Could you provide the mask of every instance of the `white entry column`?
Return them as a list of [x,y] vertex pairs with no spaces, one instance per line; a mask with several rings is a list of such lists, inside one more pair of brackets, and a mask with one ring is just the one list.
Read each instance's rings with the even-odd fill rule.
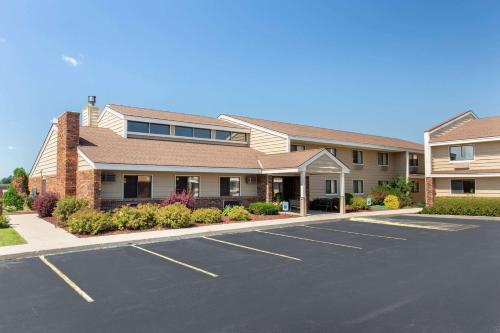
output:
[[306,172],[307,171],[304,170],[300,171],[300,215],[302,216],[306,216],[307,214],[307,207],[306,186]]
[[345,175],[343,169],[340,174],[340,192],[339,209],[339,213],[341,214],[345,214],[346,210],[345,195]]

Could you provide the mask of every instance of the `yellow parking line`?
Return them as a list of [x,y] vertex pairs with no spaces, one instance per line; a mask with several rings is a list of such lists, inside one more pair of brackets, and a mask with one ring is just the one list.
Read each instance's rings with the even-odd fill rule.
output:
[[141,247],[136,245],[130,245],[133,247],[143,251],[159,257],[172,262],[180,265],[194,270],[210,276],[213,277],[218,277],[218,275],[202,269],[194,266],[174,259],[166,256],[147,249]]
[[50,263],[43,255],[38,258],[54,272],[64,281],[77,293],[88,302],[94,302],[94,300],[68,277],[61,271],[55,266],[51,263]]
[[398,237],[388,236],[373,234],[369,234],[356,232],[343,230],[337,229],[318,227],[304,225],[303,227],[308,228],[321,230],[325,230],[334,232],[338,232],[352,234],[365,236],[381,238],[392,239],[398,240],[402,240],[406,241],[408,239]]
[[281,257],[289,259],[298,261],[302,261],[302,260],[298,258],[285,255],[268,251],[255,248],[239,244],[220,240],[209,237],[204,236],[203,238],[209,240],[229,245],[246,249],[254,251],[272,255]]
[[294,236],[283,234],[270,232],[259,230],[256,231],[258,232],[273,235],[290,238],[313,242],[318,243],[333,245],[343,247],[357,249],[361,250],[362,248],[360,247],[349,245],[324,241],[317,240],[306,238]]

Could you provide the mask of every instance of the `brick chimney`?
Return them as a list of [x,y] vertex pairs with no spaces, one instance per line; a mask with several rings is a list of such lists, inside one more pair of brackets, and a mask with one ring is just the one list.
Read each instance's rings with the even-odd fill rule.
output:
[[76,196],[76,181],[78,162],[77,148],[79,140],[79,136],[80,114],[76,112],[66,112],[58,117],[57,150],[57,185],[58,193],[61,198],[67,196]]
[[100,112],[99,108],[96,105],[96,96],[88,96],[88,101],[82,112],[82,126],[93,127],[97,127],[97,122]]

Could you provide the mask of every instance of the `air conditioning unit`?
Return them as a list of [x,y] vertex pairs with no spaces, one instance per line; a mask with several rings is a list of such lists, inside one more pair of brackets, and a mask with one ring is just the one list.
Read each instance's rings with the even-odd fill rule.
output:
[[257,183],[257,176],[253,175],[251,176],[246,176],[245,180],[247,184],[253,184]]

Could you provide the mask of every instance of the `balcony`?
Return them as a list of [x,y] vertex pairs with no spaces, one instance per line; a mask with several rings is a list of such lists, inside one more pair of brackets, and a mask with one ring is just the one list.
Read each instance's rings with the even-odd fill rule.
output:
[[409,174],[414,175],[422,175],[424,174],[424,170],[418,168],[420,167],[417,166],[409,166]]

